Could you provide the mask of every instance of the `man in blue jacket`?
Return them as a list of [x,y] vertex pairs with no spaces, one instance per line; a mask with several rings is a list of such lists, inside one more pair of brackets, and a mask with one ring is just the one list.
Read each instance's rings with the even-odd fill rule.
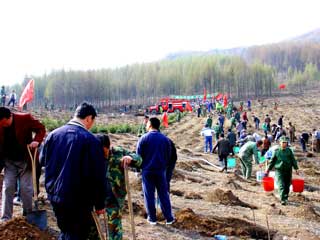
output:
[[55,130],[48,135],[43,148],[41,159],[46,168],[45,177],[45,187],[50,201],[57,219],[57,224],[61,231],[59,239],[74,240],[87,239],[90,230],[94,223],[91,214],[94,208],[98,214],[104,212],[107,184],[106,173],[106,165],[101,144],[88,130],[93,126],[95,118],[97,115],[95,109],[91,104],[85,102],[78,106],[74,114],[74,118],[65,125]]
[[142,181],[145,205],[148,216],[148,221],[151,225],[155,225],[157,221],[156,217],[155,198],[155,190],[156,188],[160,203],[161,209],[163,214],[166,219],[166,224],[171,224],[175,221],[172,212],[170,198],[168,188],[168,184],[166,176],[166,172],[171,156],[171,144],[169,139],[159,131],[160,121],[157,117],[153,117],[148,120],[147,127],[148,133],[144,134],[140,139],[137,145],[137,152],[143,159],[141,167],[142,169]]

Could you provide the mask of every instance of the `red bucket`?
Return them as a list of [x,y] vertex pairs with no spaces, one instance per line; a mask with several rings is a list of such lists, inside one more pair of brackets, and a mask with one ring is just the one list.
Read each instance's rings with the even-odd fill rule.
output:
[[275,190],[274,189],[274,179],[271,177],[265,177],[262,179],[264,190],[268,192],[271,191]]
[[293,192],[303,192],[304,188],[304,179],[292,179],[292,188]]

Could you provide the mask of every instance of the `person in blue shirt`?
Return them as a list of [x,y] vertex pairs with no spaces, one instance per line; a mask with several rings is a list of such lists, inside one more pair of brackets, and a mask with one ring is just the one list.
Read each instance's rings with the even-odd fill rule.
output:
[[166,224],[172,224],[174,221],[169,194],[167,176],[166,177],[167,168],[171,158],[171,144],[169,139],[159,131],[160,125],[160,119],[153,117],[149,119],[146,127],[148,132],[141,137],[138,142],[136,153],[142,157],[142,162],[141,166],[142,172],[142,182],[145,206],[148,217],[148,222],[152,225],[158,224],[157,223],[155,201],[155,191],[156,189],[159,199],[162,212],[166,220]]
[[59,239],[70,240],[84,240],[89,238],[89,234],[94,224],[91,212],[95,209],[98,214],[105,213],[105,201],[107,194],[106,162],[104,159],[103,149],[100,143],[93,134],[88,131],[93,125],[97,114],[95,108],[90,104],[85,102],[78,106],[74,114],[74,118],[65,125],[51,132],[46,139],[41,154],[41,161],[45,166],[45,185],[46,191],[56,217],[58,226],[61,231]]

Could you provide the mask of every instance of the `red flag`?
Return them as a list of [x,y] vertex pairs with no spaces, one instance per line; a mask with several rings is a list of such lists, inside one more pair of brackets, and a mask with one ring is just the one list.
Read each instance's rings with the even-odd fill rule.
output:
[[228,104],[228,100],[227,95],[224,95],[223,100],[223,104],[224,108],[226,108]]
[[24,89],[21,95],[19,103],[19,107],[21,108],[28,102],[32,101],[32,100],[34,96],[34,79],[30,79],[28,83]]
[[204,94],[203,101],[206,101],[207,96],[206,89],[205,87],[204,90]]
[[284,84],[280,84],[279,87],[280,91],[281,89],[285,89],[286,87],[286,85]]
[[186,111],[188,111],[192,112],[192,107],[190,103],[188,101],[186,104]]
[[162,122],[163,125],[166,129],[168,126],[168,119],[167,112],[165,112],[163,113]]
[[215,98],[217,98],[215,99],[219,101],[221,98],[222,100],[223,94],[219,93]]

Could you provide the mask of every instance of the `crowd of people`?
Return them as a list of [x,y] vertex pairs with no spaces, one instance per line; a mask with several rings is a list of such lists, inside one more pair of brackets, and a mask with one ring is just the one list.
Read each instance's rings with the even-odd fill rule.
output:
[[[136,148],[136,152],[132,152],[119,146],[113,146],[110,137],[106,134],[93,135],[90,131],[98,114],[93,106],[85,101],[76,108],[73,118],[65,125],[51,132],[46,136],[45,126],[30,114],[16,113],[4,106],[0,107],[0,173],[4,168],[4,175],[0,222],[6,222],[12,218],[14,197],[18,182],[22,202],[23,216],[32,211],[32,173],[28,148],[33,151],[40,147],[39,166],[45,167],[45,188],[57,220],[57,224],[61,232],[59,239],[94,239],[98,237],[92,216],[92,210],[99,214],[106,214],[108,218],[109,239],[122,239],[123,233],[121,221],[123,207],[126,194],[124,171],[128,168],[133,168],[141,172],[143,194],[148,224],[157,225],[156,206],[158,200],[167,225],[175,222],[170,199],[170,182],[177,159],[175,144],[160,131],[160,120],[156,117],[145,117],[138,133],[139,138]],[[211,154],[217,152],[222,167],[220,172],[228,172],[227,156],[237,154],[241,165],[243,177],[249,181],[252,177],[252,159],[261,166],[260,158],[263,156],[270,160],[264,176],[268,176],[270,170],[275,169],[279,188],[280,199],[283,205],[287,205],[290,184],[292,176],[292,169],[298,170],[298,165],[289,143],[299,140],[303,151],[307,151],[306,147],[310,137],[315,138],[315,150],[320,152],[320,131],[315,129],[313,134],[304,131],[297,140],[295,127],[290,121],[285,131],[284,116],[281,116],[275,125],[269,115],[265,116],[262,126],[263,136],[260,135],[260,120],[256,114],[252,115],[255,132],[248,132],[248,118],[247,111],[251,111],[252,103],[248,99],[246,112],[242,103],[238,110],[231,102],[226,111],[213,111],[213,106],[206,104],[204,117],[208,117],[200,134],[204,137],[204,152]],[[239,153],[234,152],[235,145],[240,147]],[[203,114],[197,110],[198,118]],[[216,113],[217,121],[212,121]],[[226,126],[227,118],[230,124]],[[272,146],[273,142],[280,144]]]
[[[269,162],[265,171],[265,176],[268,176],[271,170],[275,168],[276,178],[278,182],[281,204],[286,205],[288,201],[289,188],[291,183],[292,173],[292,168],[299,172],[292,145],[297,139],[301,146],[302,152],[307,152],[307,145],[312,137],[312,151],[320,152],[319,144],[320,140],[320,131],[313,128],[313,133],[304,131],[297,138],[296,133],[296,129],[292,122],[288,122],[288,126],[284,124],[285,116],[281,115],[274,124],[269,114],[266,114],[260,129],[260,117],[253,113],[251,114],[254,127],[252,131],[248,131],[248,118],[247,111],[252,111],[252,102],[249,99],[245,110],[242,101],[238,109],[232,105],[227,107],[233,111],[228,114],[227,111],[223,112],[218,110],[215,112],[207,108],[209,115],[206,119],[205,124],[200,133],[204,138],[204,153],[214,153],[218,148],[218,157],[221,168],[221,172],[228,172],[228,161],[229,155],[235,155],[234,150],[235,145],[239,147],[239,151],[237,155],[240,162],[243,176],[244,179],[248,180],[252,179],[252,160],[261,168],[264,164],[266,158]],[[214,115],[216,115],[216,124],[212,126]],[[199,113],[200,106],[197,111],[197,116],[201,117],[201,112]],[[229,119],[228,126],[224,123]],[[213,138],[215,138],[215,143],[213,147]]]
[[16,190],[17,182],[21,182],[19,186],[22,203],[23,215],[25,216],[32,212],[32,200],[33,192],[32,173],[28,148],[34,150],[41,146],[39,165],[45,167],[45,187],[48,199],[51,203],[60,231],[59,239],[98,239],[98,234],[92,216],[92,210],[99,214],[106,214],[108,218],[108,227],[109,239],[122,239],[123,232],[121,221],[122,211],[126,194],[124,168],[135,168],[141,171],[144,200],[147,214],[147,221],[152,225],[157,224],[155,191],[157,194],[161,209],[168,225],[172,224],[175,220],[172,210],[169,192],[170,182],[177,158],[175,145],[170,139],[160,132],[160,120],[155,117],[145,117],[145,128],[137,144],[136,153],[128,151],[119,146],[113,146],[107,133],[94,135],[89,131],[92,127],[97,116],[96,110],[91,104],[84,102],[77,107],[73,119],[63,126],[46,135],[45,127],[36,119],[29,114],[15,113],[6,107],[0,107],[0,165],[0,173],[4,168],[4,175],[0,222],[6,222],[12,218],[13,208],[13,200]]
[[14,107],[17,102],[17,95],[15,91],[16,90],[12,90],[10,94],[7,94],[5,88],[5,86],[3,86],[2,85],[0,94],[1,96],[1,105],[2,107],[6,106],[7,97],[9,100],[7,104],[7,106],[11,106]]

